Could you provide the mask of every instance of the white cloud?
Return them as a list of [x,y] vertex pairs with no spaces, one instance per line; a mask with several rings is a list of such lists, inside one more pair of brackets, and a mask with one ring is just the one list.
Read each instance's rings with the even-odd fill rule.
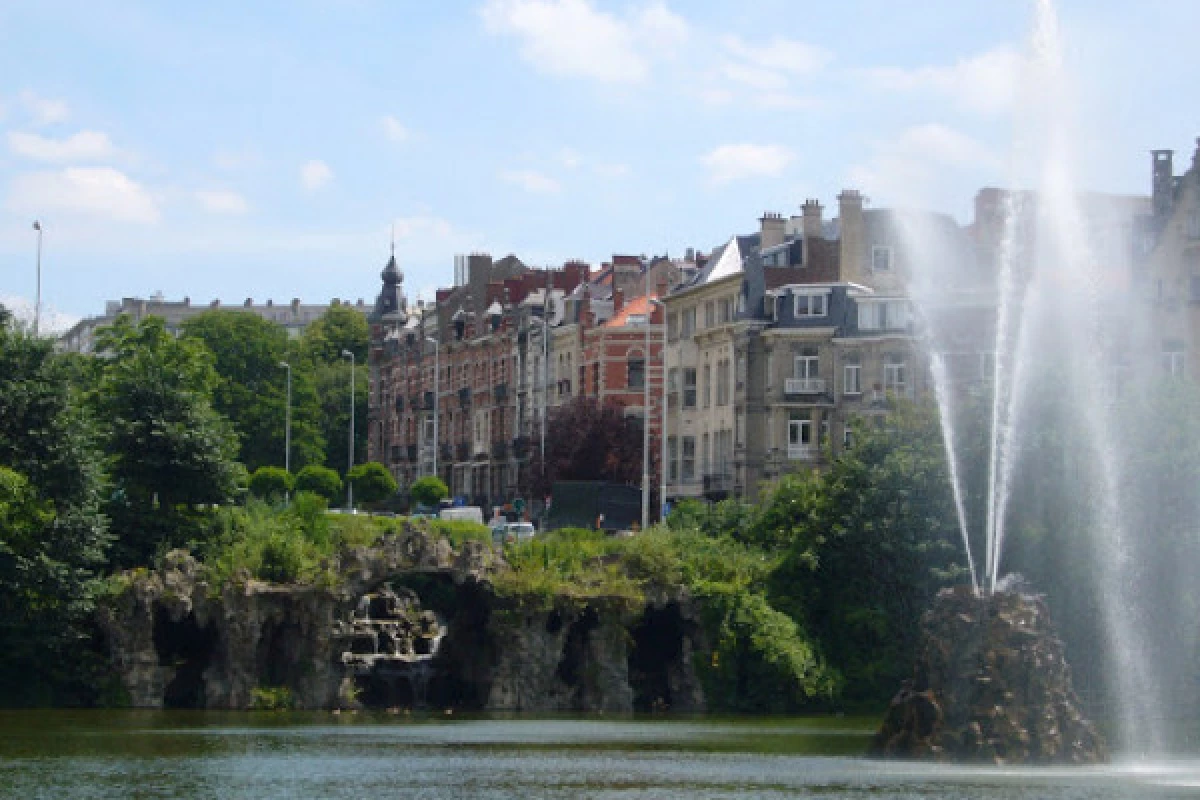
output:
[[[44,297],[39,320],[39,333],[43,335],[64,333],[81,320],[80,316],[60,311],[53,306],[46,304]],[[22,296],[5,294],[0,296],[0,304],[12,313],[14,318],[22,324],[31,327],[35,316],[35,301]]]
[[303,186],[310,191],[318,190],[332,181],[333,177],[333,172],[327,164],[320,160],[309,160],[301,166],[300,175]]
[[158,204],[145,188],[121,172],[111,167],[72,167],[57,171],[46,171],[19,175],[11,181],[5,207],[11,211],[38,215],[47,212],[61,212],[108,218],[115,221],[147,224],[157,222],[160,217]]
[[704,84],[696,89],[697,96],[707,105],[720,106],[729,104],[736,97],[753,106],[766,109],[784,109],[811,108],[814,102],[795,91],[798,85],[822,72],[832,59],[831,53],[823,48],[796,40],[776,37],[762,43],[748,43],[738,36],[722,36],[713,51],[712,66],[704,74]]
[[534,170],[503,170],[498,174],[502,180],[515,185],[530,193],[547,194],[556,193],[561,189],[560,184],[552,178]]
[[800,76],[814,74],[822,70],[831,60],[831,54],[823,48],[796,40],[775,37],[765,44],[749,45],[735,35],[722,38],[722,44],[730,55],[745,63],[761,69]]
[[561,149],[557,159],[561,165],[568,169],[576,169],[581,165],[582,159],[578,152],[568,147]]
[[29,90],[23,90],[19,95],[19,101],[36,125],[42,126],[64,122],[69,116],[69,110],[65,102],[41,97]]
[[718,185],[749,178],[777,176],[795,160],[795,154],[789,149],[781,145],[764,145],[745,143],[721,145],[700,158],[701,162],[708,168],[710,181],[714,184]]
[[597,175],[603,178],[614,179],[626,177],[630,174],[630,169],[627,164],[615,163],[610,164],[598,164],[594,165],[593,170]]
[[206,212],[218,214],[243,214],[249,211],[249,206],[242,194],[229,190],[198,190],[194,193],[197,200]]
[[1003,113],[1012,108],[1022,71],[1023,56],[1010,46],[1001,46],[958,62],[949,66],[928,66],[910,69],[891,67],[868,69],[863,73],[870,83],[881,89],[892,91],[934,92],[948,97],[962,109],[986,115]]
[[431,238],[444,239],[452,237],[455,233],[452,224],[446,219],[430,215],[415,215],[413,216],[396,218],[393,222],[395,235],[398,240],[405,240]]
[[961,183],[964,190],[994,177],[1002,166],[1001,159],[985,145],[965,134],[940,124],[931,123],[911,127],[901,132],[897,137],[874,143],[871,160],[851,168],[848,176],[850,184],[882,197],[890,203],[904,205],[936,205],[943,200],[942,194]]
[[514,36],[521,41],[521,56],[537,68],[555,74],[587,78],[608,83],[636,83],[645,80],[651,72],[651,55],[667,55],[683,43],[690,35],[686,22],[659,2],[622,17],[594,8],[589,0],[487,0],[480,12],[486,29],[493,34]]
[[385,115],[381,121],[385,136],[390,140],[396,143],[402,143],[410,139],[411,133],[408,128],[401,123],[397,118],[391,115]]
[[105,160],[113,156],[115,151],[108,136],[101,132],[84,130],[63,139],[53,139],[32,133],[18,132],[9,132],[8,137],[9,149],[16,155],[33,160],[54,163],[61,163]]
[[261,163],[261,158],[256,153],[248,151],[241,152],[226,150],[219,150],[213,155],[212,162],[219,169],[226,171],[236,171],[256,166]]

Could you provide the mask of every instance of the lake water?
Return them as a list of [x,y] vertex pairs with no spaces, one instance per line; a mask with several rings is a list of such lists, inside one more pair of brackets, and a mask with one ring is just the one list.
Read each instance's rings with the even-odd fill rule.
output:
[[717,798],[1110,798],[1200,796],[1200,760],[1086,769],[1019,769],[959,767],[869,760],[861,757],[876,720],[828,718],[782,719],[742,718],[732,719],[476,718],[272,713],[58,712],[0,712],[0,796],[26,798],[419,798],[426,800],[481,798],[590,798],[710,800]]

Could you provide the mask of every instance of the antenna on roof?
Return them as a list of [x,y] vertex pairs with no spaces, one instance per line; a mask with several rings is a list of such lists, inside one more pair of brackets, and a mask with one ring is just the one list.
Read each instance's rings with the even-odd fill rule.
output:
[[395,249],[395,226],[394,221],[391,226],[391,255],[394,259]]

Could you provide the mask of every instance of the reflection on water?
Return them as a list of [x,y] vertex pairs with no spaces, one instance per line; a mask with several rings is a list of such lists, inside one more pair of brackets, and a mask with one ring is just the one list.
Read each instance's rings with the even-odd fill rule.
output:
[[1102,798],[1194,796],[1200,789],[1200,762],[1182,761],[1091,769],[1005,769],[871,761],[861,757],[875,719],[738,719],[464,718],[310,714],[239,714],[120,712],[0,712],[0,795],[27,798],[386,797],[442,799],[520,797],[524,800],[585,797],[634,799],[655,798],[897,797],[902,798]]

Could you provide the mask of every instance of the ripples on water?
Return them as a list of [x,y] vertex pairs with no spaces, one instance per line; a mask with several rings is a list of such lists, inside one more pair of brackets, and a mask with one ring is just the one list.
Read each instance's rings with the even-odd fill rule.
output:
[[606,720],[602,718],[407,718],[386,716],[309,714],[202,714],[127,712],[0,712],[0,791],[6,797],[37,798],[409,798],[427,800],[470,798],[610,798],[619,800],[806,797],[815,798],[1091,798],[1200,796],[1200,762],[1183,761],[1092,769],[986,769],[861,759],[875,720],[832,719]]

